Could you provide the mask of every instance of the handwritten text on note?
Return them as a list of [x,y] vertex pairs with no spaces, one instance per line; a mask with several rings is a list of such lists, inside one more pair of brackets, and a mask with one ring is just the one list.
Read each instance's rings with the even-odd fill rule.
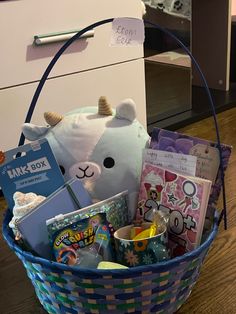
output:
[[213,181],[211,182],[215,182],[219,168],[220,164],[220,160],[219,151],[217,148],[208,146],[201,144],[196,144],[196,145],[192,147],[189,153],[197,157],[197,162],[196,175],[202,178],[204,178]]
[[195,156],[187,155],[183,154],[164,151],[158,150],[148,149],[144,149],[143,156],[143,162],[145,162],[153,164],[169,170],[175,171],[179,173],[191,176],[195,176],[196,170],[197,161],[197,157]]
[[113,20],[112,27],[111,41],[110,45],[113,46],[133,46],[142,45],[144,41],[144,25],[143,20],[134,18],[117,18]]

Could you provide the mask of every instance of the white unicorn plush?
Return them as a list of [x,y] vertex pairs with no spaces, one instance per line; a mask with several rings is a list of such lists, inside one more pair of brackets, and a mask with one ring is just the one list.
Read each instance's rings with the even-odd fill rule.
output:
[[129,206],[132,217],[135,213],[136,199],[139,188],[140,177],[142,162],[142,151],[147,146],[149,139],[149,135],[141,124],[137,121],[135,104],[131,99],[127,99],[121,102],[116,108],[116,110],[112,110],[105,97],[100,97],[98,107],[83,107],[68,113],[63,117],[58,114],[50,112],[45,113],[45,120],[49,126],[38,126],[31,124],[23,124],[23,133],[27,139],[33,141],[43,137],[47,139],[61,168],[66,180],[75,177],[80,178],[94,199],[103,200],[125,190],[129,190]]

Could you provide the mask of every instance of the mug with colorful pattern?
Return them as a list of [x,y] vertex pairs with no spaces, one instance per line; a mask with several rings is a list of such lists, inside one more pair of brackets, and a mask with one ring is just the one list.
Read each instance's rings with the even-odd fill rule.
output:
[[[114,233],[114,237],[116,254],[116,258],[117,262],[126,266],[131,267],[152,264],[166,260],[170,258],[169,253],[167,246],[168,240],[167,235],[167,231],[165,226],[163,226],[161,231],[156,235],[146,238],[138,240],[130,240],[131,229],[135,226],[133,225],[129,225],[119,229]],[[144,229],[148,229],[153,223],[144,223],[143,226]]]

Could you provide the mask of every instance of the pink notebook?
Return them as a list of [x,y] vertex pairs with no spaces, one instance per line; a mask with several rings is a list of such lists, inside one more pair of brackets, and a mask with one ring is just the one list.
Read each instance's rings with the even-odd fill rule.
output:
[[153,164],[144,163],[143,165],[138,202],[137,219],[141,218],[148,221],[152,220],[153,209],[155,208],[169,213],[170,215],[168,230],[169,238],[169,246],[173,257],[195,249],[200,244],[203,228],[212,182],[208,180],[196,177],[190,177],[152,165]]

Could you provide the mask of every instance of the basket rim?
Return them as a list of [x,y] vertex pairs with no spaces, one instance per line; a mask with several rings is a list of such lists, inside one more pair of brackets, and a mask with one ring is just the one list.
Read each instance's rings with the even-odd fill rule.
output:
[[181,263],[189,261],[198,256],[211,245],[217,233],[218,229],[218,223],[219,215],[216,209],[215,210],[212,229],[206,240],[196,249],[181,256],[165,261],[154,264],[132,267],[125,269],[103,269],[81,268],[66,265],[58,262],[45,259],[46,258],[36,256],[29,252],[22,250],[14,241],[10,234],[12,232],[8,225],[11,217],[10,209],[7,209],[5,213],[2,232],[5,240],[11,249],[17,253],[22,256],[28,261],[32,263],[36,263],[41,264],[49,268],[56,268],[62,271],[70,271],[77,274],[85,274],[89,272],[89,274],[93,274],[106,275],[111,274],[117,275],[122,272],[122,275],[133,273],[149,272],[153,270],[158,271],[158,270],[163,271],[164,268],[170,268],[171,266],[175,266]]

